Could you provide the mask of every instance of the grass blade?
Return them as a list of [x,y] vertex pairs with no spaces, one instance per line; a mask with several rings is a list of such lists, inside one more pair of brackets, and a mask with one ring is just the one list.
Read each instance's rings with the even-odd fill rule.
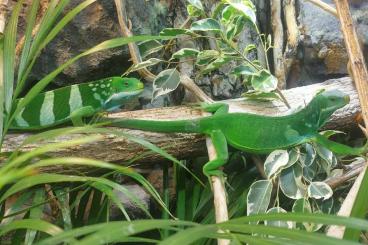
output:
[[[41,21],[40,30],[35,37],[34,43],[30,52],[30,60],[27,61],[27,68],[25,72],[19,77],[19,82],[14,94],[15,99],[22,90],[29,74],[37,58],[50,41],[52,41],[59,32],[74,18],[77,14],[96,0],[88,0],[83,2],[69,12],[58,22],[54,28],[50,29],[57,18],[66,5],[71,0],[65,0],[58,4],[56,10],[54,4],[50,4],[49,8],[51,12],[47,11],[42,22]],[[51,15],[49,14],[56,11],[56,14]]]
[[82,144],[88,143],[102,139],[102,136],[96,135],[91,135],[93,136],[89,136],[82,138],[80,138],[62,142],[52,143],[37,148],[32,151],[23,154],[17,157],[13,160],[9,162],[0,169],[0,176],[3,174],[7,173],[11,168],[15,168],[18,167],[25,162],[35,157],[52,151],[59,150],[63,148],[65,148]]
[[24,44],[19,62],[18,75],[17,77],[20,78],[22,77],[23,71],[27,62],[32,40],[32,32],[36,21],[37,13],[37,12],[39,5],[40,0],[33,0],[32,3],[28,13],[26,21],[27,25],[24,37]]
[[[29,219],[40,219],[42,218],[44,205],[39,205],[39,204],[44,202],[45,200],[45,194],[44,189],[43,189],[39,188],[41,189],[36,190],[32,201],[32,205],[34,205],[30,211]],[[24,244],[26,245],[30,245],[34,243],[33,242],[36,236],[37,232],[36,230],[27,230],[26,237],[25,235],[25,240]]]
[[24,0],[20,0],[15,6],[13,10],[9,21],[5,29],[4,36],[4,75],[5,107],[5,111],[8,116],[11,110],[11,106],[13,91],[14,78],[15,64],[15,51],[16,43],[17,27],[19,14]]
[[[80,239],[78,245],[85,244],[106,244],[110,242],[121,241],[124,239],[129,238],[129,236],[141,233],[147,231],[161,229],[168,229],[177,230],[176,226],[195,226],[198,224],[191,222],[184,221],[164,220],[138,220],[133,222],[125,221],[117,221],[101,224],[92,225],[79,228],[64,232],[53,237],[48,238],[38,243],[38,245],[52,245],[60,243],[72,238],[77,238],[82,236],[86,236],[81,241]],[[178,243],[172,243],[175,244],[180,244]]]
[[[351,212],[350,217],[363,218],[365,218],[367,213],[368,207],[367,201],[368,199],[368,194],[366,190],[365,189],[367,188],[368,184],[368,169],[366,166],[364,175],[355,201]],[[355,241],[359,241],[360,235],[361,232],[359,230],[355,230],[348,228],[347,228],[344,235],[344,239],[352,240]]]
[[[4,89],[5,91],[4,84],[4,51],[4,39],[2,35],[0,34],[1,35],[0,40],[0,115],[4,115],[5,98],[3,97],[5,96]],[[4,116],[1,116],[0,119],[0,148],[3,137],[4,117]]]
[[0,237],[9,232],[14,230],[23,229],[27,229],[40,231],[48,234],[53,235],[60,234],[63,230],[57,226],[43,220],[37,219],[25,219],[21,220],[16,220],[6,225],[2,226],[0,226]]

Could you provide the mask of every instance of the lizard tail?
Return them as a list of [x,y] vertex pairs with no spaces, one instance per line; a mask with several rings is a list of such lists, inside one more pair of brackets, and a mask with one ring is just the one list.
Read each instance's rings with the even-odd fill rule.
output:
[[188,120],[162,121],[149,120],[131,119],[118,119],[113,121],[110,125],[113,126],[132,129],[137,129],[145,131],[159,132],[176,133],[181,133],[179,132],[188,133],[202,133],[200,126],[200,119]]

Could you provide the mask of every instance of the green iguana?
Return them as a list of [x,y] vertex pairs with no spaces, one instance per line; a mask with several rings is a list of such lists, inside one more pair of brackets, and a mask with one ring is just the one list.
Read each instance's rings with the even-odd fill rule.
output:
[[157,132],[166,132],[171,133],[175,132],[196,133],[205,134],[211,138],[217,155],[215,159],[210,161],[204,165],[203,171],[207,176],[212,175],[221,175],[221,171],[217,169],[228,161],[228,152],[227,143],[237,149],[252,153],[265,154],[277,149],[284,149],[308,142],[316,142],[338,154],[359,155],[367,152],[368,144],[360,148],[353,148],[330,140],[318,133],[318,131],[327,121],[336,110],[348,104],[349,100],[349,96],[337,90],[330,91],[322,91],[316,95],[306,107],[293,114],[282,116],[276,116],[272,117],[246,113],[228,113],[228,105],[221,103],[208,104],[201,107],[206,111],[215,113],[211,116],[191,120],[161,121],[126,119],[117,119],[112,121],[113,126]]
[[[34,130],[51,127],[71,121],[76,125],[83,125],[82,118],[86,117],[90,117],[100,112],[107,111],[113,111],[143,91],[144,85],[138,79],[132,78],[112,77],[91,82],[73,85],[45,92],[38,95],[15,117],[9,129]],[[16,103],[23,99],[21,97]]]

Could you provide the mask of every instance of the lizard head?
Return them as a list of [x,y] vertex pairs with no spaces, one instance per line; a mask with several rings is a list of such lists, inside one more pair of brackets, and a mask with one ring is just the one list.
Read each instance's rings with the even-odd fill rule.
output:
[[330,117],[336,110],[341,108],[348,104],[350,100],[349,95],[346,94],[338,90],[323,90],[317,94],[312,100],[311,103],[315,103],[318,107],[320,111],[318,122],[318,126],[320,127],[324,125]]
[[138,95],[143,91],[144,87],[143,83],[139,80],[135,78],[130,78],[114,77],[110,79],[111,85],[110,95],[106,100],[104,104],[104,109],[108,111],[112,111],[118,108],[129,100]]
[[113,93],[122,93],[120,92],[129,93],[136,93],[138,94],[142,92],[144,88],[144,87],[143,83],[139,80],[135,78],[129,78],[113,77],[111,82],[112,88]]

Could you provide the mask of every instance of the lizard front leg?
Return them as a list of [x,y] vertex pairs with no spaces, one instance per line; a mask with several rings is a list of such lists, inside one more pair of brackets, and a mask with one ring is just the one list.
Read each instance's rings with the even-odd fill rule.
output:
[[87,107],[82,107],[75,110],[70,114],[70,118],[74,126],[84,126],[83,118],[93,116],[96,112],[96,110],[91,106],[85,106]]
[[212,130],[209,135],[211,139],[216,152],[216,158],[210,161],[203,166],[203,172],[206,176],[210,177],[211,176],[222,176],[223,172],[220,170],[218,168],[226,164],[228,160],[229,156],[228,155],[228,151],[227,142],[225,136],[222,132],[221,130]]

